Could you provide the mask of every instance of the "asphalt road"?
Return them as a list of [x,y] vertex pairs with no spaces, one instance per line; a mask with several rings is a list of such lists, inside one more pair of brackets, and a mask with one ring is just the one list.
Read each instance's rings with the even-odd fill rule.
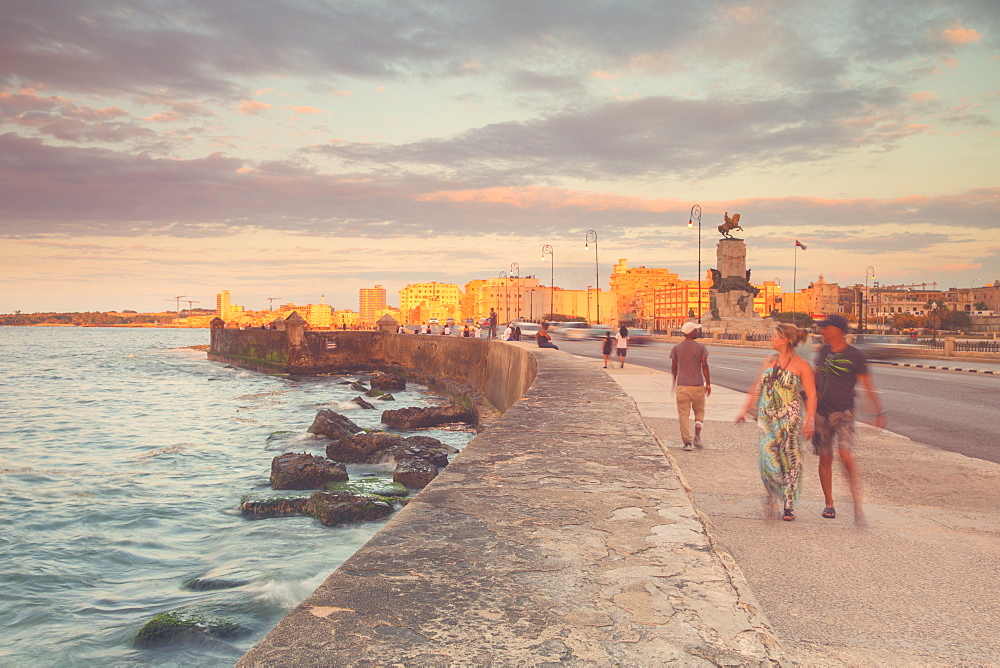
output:
[[[941,449],[1000,464],[1000,376],[873,364],[873,374],[887,412],[888,430]],[[709,360],[713,384],[746,393],[769,350],[710,346]],[[670,372],[669,352],[673,344],[655,343],[647,346],[630,347],[626,363]],[[601,358],[599,342],[557,340],[556,345],[573,354],[595,358]],[[907,360],[898,361],[943,366],[957,366],[940,360]],[[799,352],[811,360],[814,351],[800,348]],[[862,405],[861,421],[869,421],[870,417],[865,414],[866,406]],[[984,363],[979,368],[1000,368],[996,363]],[[964,364],[964,368],[977,368],[977,364]]]

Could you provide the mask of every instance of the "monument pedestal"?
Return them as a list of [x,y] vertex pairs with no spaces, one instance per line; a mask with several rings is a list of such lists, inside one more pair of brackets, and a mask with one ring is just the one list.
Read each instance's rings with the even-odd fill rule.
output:
[[760,290],[749,282],[749,272],[746,268],[746,243],[740,238],[724,238],[719,241],[717,247],[717,269],[712,270],[713,284],[710,290],[710,307],[711,317],[707,319],[703,318],[703,330],[709,332],[767,332],[775,326],[771,318],[762,318],[754,309],[754,299]]

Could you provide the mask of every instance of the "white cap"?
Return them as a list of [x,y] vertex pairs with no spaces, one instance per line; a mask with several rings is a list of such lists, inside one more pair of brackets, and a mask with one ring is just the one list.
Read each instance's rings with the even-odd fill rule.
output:
[[688,321],[683,324],[681,328],[682,333],[689,334],[697,329],[701,329],[702,325],[694,322]]

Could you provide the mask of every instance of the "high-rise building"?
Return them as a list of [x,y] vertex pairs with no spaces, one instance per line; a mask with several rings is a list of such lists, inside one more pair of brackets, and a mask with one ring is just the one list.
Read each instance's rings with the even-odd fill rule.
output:
[[231,316],[231,298],[229,290],[224,290],[217,294],[217,316],[227,322]]
[[359,319],[360,323],[365,325],[374,324],[386,307],[386,290],[380,285],[376,285],[372,288],[362,288],[359,292]]
[[403,322],[410,323],[422,322],[431,318],[436,318],[440,319],[452,317],[457,319],[461,318],[462,308],[462,290],[458,285],[433,281],[428,283],[409,284],[400,291],[400,316]]

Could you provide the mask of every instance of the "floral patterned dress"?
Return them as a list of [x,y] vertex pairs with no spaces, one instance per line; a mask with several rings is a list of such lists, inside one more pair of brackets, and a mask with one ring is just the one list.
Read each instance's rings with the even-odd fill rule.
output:
[[761,478],[767,492],[785,509],[794,509],[799,497],[799,482],[802,470],[802,436],[805,413],[802,395],[803,387],[800,377],[793,372],[778,366],[776,357],[762,375],[758,407],[759,447],[759,463]]

